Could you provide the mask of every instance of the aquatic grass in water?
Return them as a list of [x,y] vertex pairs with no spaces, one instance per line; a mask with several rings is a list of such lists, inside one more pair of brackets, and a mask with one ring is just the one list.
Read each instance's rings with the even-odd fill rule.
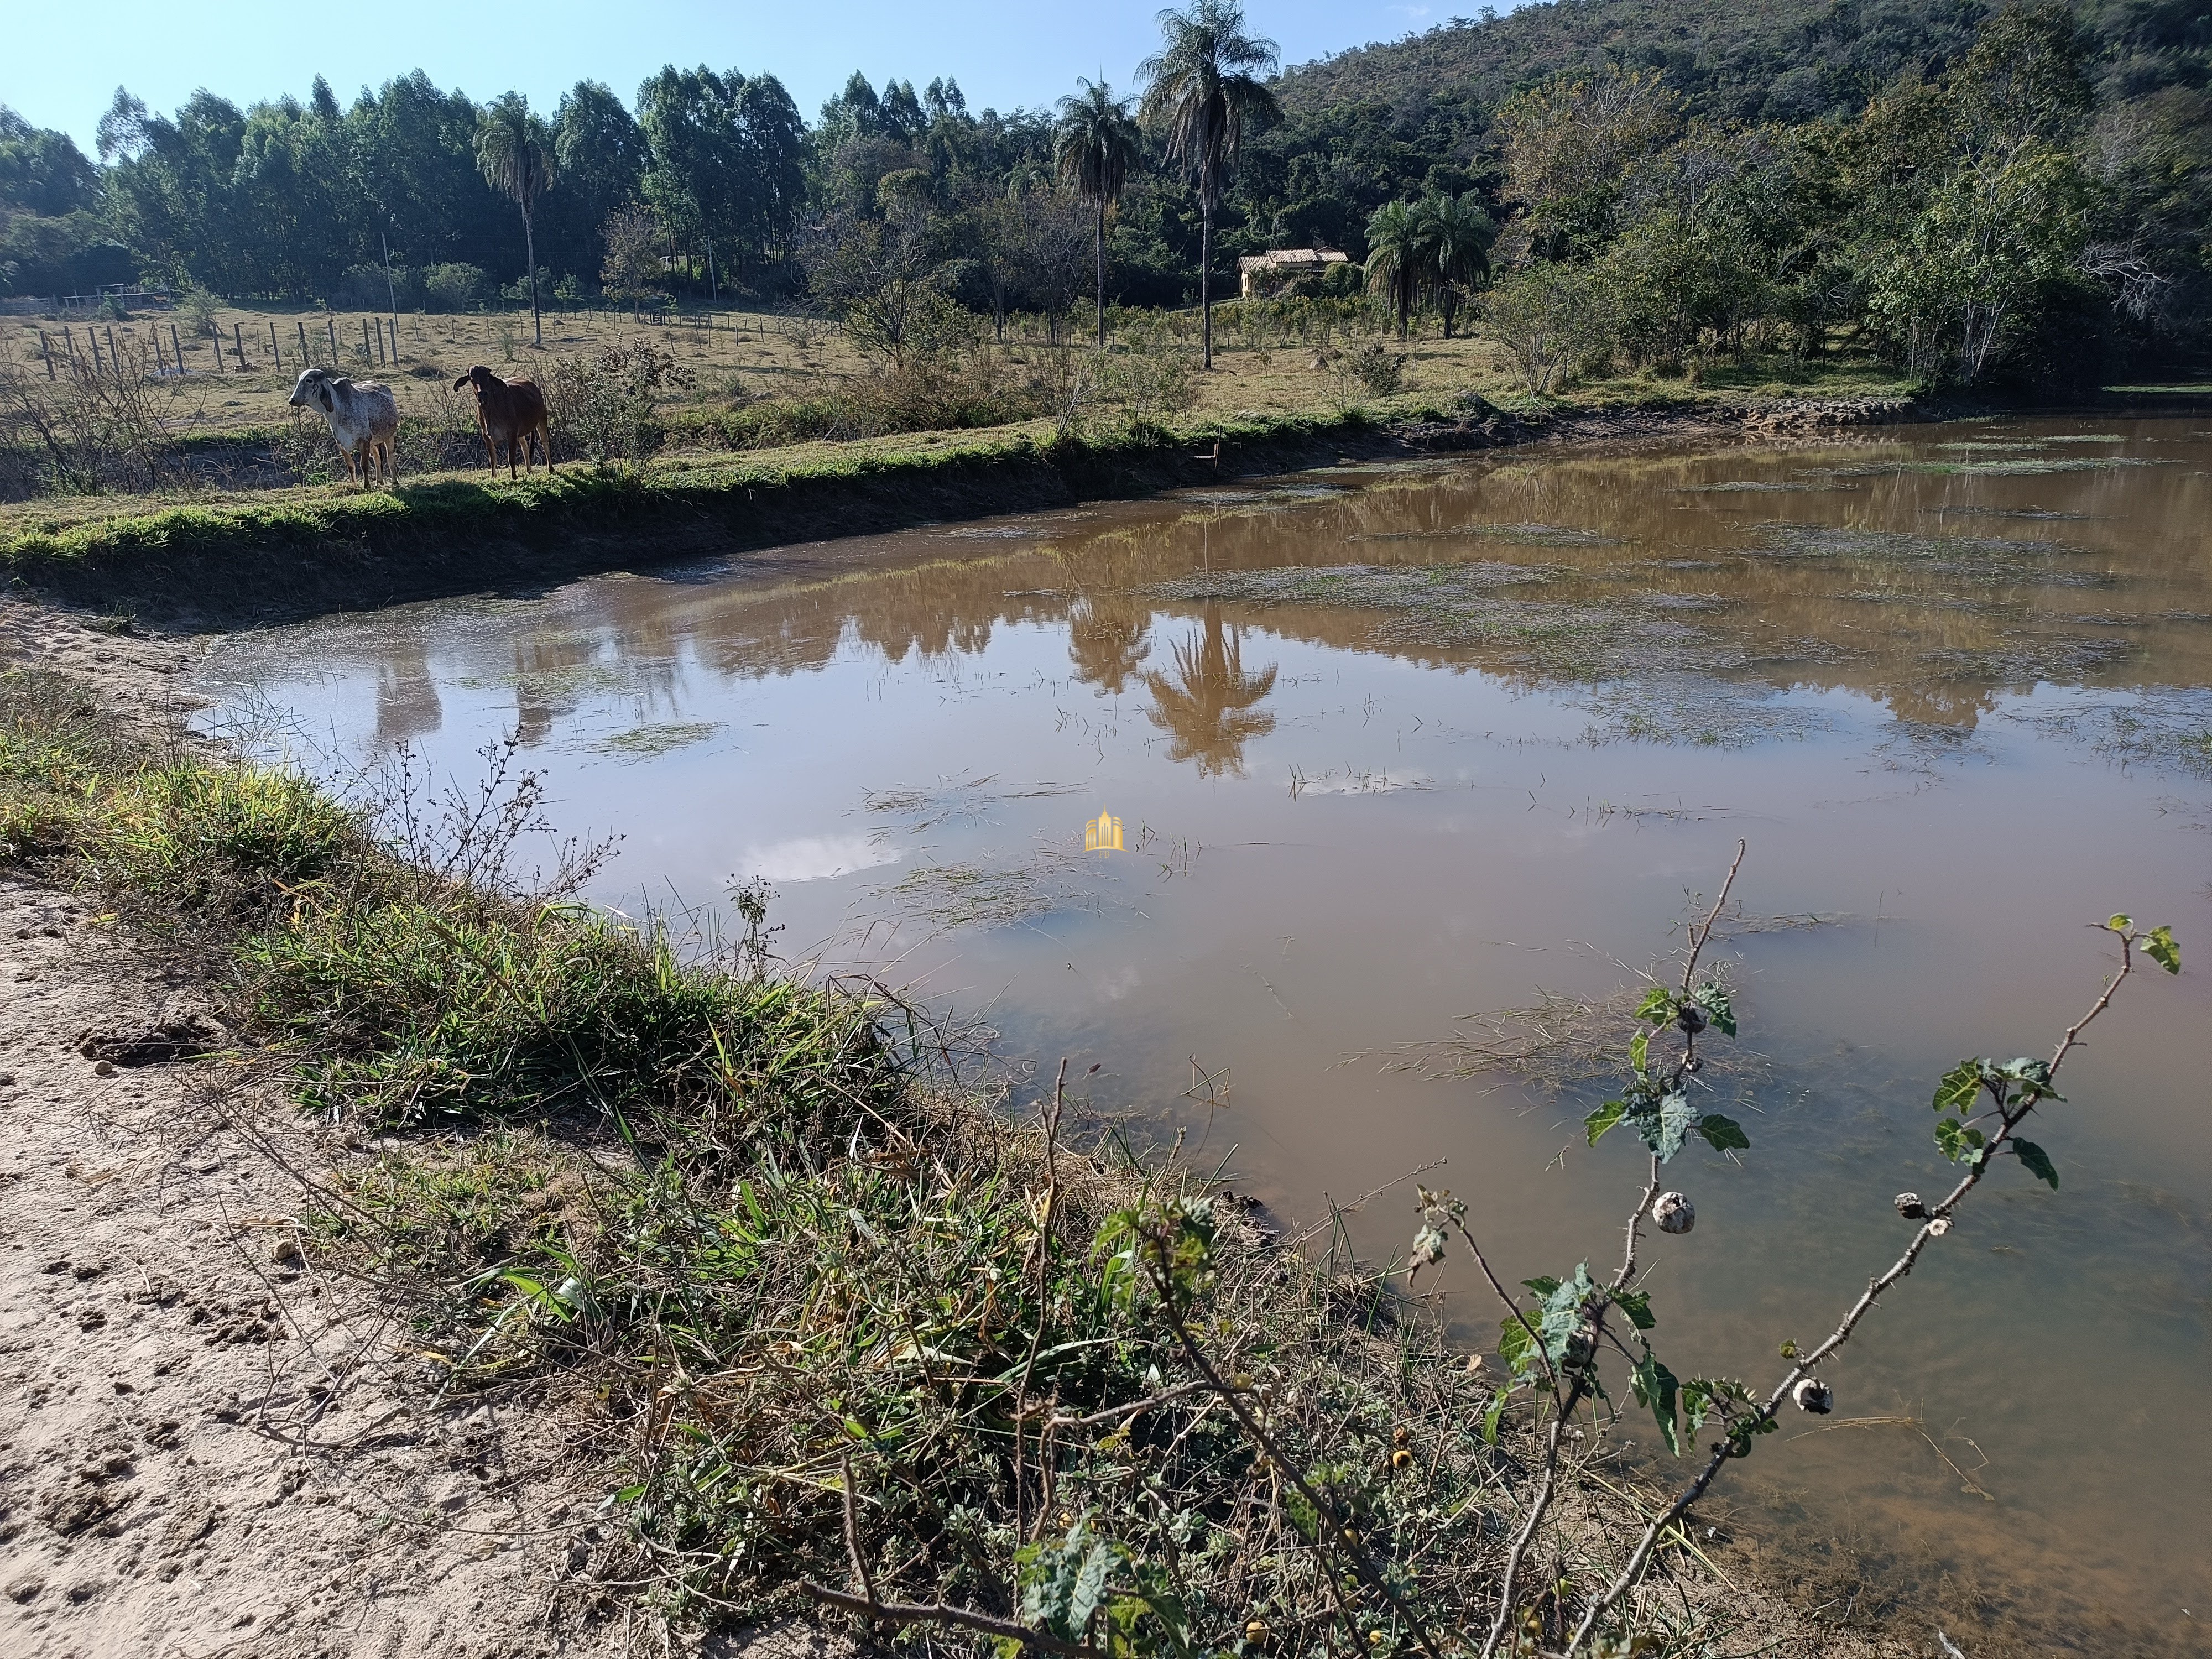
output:
[[649,760],[707,740],[723,729],[720,721],[651,723],[619,732],[586,745],[589,751],[632,762]]
[[1181,602],[1242,601],[1262,605],[1326,604],[1390,610],[1407,608],[1443,598],[1471,596],[1503,587],[1554,581],[1571,574],[1564,567],[1508,564],[1495,562],[1410,568],[1354,565],[1317,567],[1290,566],[1255,570],[1199,573],[1145,588],[1147,597]]
[[2153,458],[2109,455],[2091,457],[2060,455],[1982,460],[1911,460],[1863,464],[1817,471],[1800,475],[1809,477],[1854,478],[1905,475],[2013,477],[2094,471],[2169,464]]
[[1000,927],[1035,921],[1054,912],[1075,908],[1100,909],[1103,902],[1084,879],[1090,872],[1081,854],[1065,845],[1043,843],[1024,859],[922,864],[896,882],[868,890],[870,897],[885,901],[898,918],[939,933],[969,927]]
[[1671,493],[1692,495],[1710,494],[1824,493],[1857,489],[1859,485],[1832,481],[1814,481],[1802,478],[1788,480],[1728,480],[1713,483],[1676,487]]
[[1759,526],[1760,543],[1745,550],[1756,556],[1893,563],[1980,583],[2026,582],[2090,585],[2102,579],[2095,574],[2053,570],[2048,562],[2059,557],[2088,556],[2087,550],[2066,544],[2039,540],[1923,535],[1854,526],[1778,522]]
[[2087,701],[2054,709],[2007,709],[2005,717],[2046,736],[2089,745],[2102,757],[2126,764],[2174,771],[2198,778],[2212,778],[2212,690],[2166,686],[2148,688],[2093,702]]

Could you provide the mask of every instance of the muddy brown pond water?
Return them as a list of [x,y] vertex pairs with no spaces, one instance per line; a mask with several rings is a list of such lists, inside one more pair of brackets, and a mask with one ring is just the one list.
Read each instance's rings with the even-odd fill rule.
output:
[[[818,971],[865,969],[998,1030],[1006,1056],[1070,1057],[1091,1099],[1199,1148],[1283,1219],[1304,1223],[1435,1158],[1513,1279],[1610,1257],[1640,1170],[1626,1135],[1586,1150],[1577,1119],[1600,1095],[1563,1050],[1538,1057],[1558,1078],[1466,1074],[1495,1011],[1607,994],[1676,944],[1688,895],[1713,893],[1740,837],[1749,845],[1724,954],[1744,1028],[1735,1061],[1711,1079],[1754,1143],[1738,1160],[1688,1150],[1669,1169],[1698,1207],[1696,1231],[1649,1251],[1660,1352],[1674,1367],[1771,1380],[1782,1339],[1815,1340],[1905,1240],[1890,1196],[1942,1183],[1928,1103],[1935,1079],[1960,1054],[2046,1052],[2109,966],[2093,922],[2118,909],[2177,928],[2190,971],[2130,985],[2039,1135],[2063,1176],[2056,1193],[2008,1164],[1832,1367],[1837,1415],[1793,1420],[1725,1480],[1740,1531],[1811,1561],[1863,1556],[1923,1644],[1966,1584],[2055,1646],[2212,1652],[2212,1154],[2207,1139],[2212,997],[2212,430],[2178,421],[1957,422],[1800,444],[1657,443],[1326,471],[1153,501],[941,528],[572,585],[542,597],[416,606],[233,639],[211,660],[215,715],[339,775],[410,744],[434,772],[474,775],[483,746],[512,737],[548,779],[562,827],[623,836],[593,896],[626,908],[718,902],[733,878],[771,883],[778,951]],[[1348,1218],[1363,1255],[1401,1252],[1414,1219],[1406,1184]],[[1472,1340],[1496,1328],[1457,1260],[1440,1277]],[[1121,821],[1123,850],[1086,854],[1084,829],[1103,812]]]

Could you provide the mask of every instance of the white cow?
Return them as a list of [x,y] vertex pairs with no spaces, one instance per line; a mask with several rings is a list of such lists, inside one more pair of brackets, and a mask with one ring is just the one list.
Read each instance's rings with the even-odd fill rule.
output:
[[378,482],[397,483],[396,438],[398,416],[396,403],[389,388],[377,381],[356,381],[316,367],[301,372],[289,402],[294,407],[315,407],[325,416],[336,444],[346,459],[349,477],[366,489],[373,471]]

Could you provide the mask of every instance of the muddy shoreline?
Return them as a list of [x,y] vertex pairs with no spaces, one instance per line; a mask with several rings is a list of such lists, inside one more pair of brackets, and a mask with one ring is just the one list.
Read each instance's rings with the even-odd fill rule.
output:
[[678,479],[568,471],[557,484],[514,491],[447,481],[393,497],[337,495],[303,509],[271,510],[236,497],[213,509],[183,507],[146,519],[104,522],[54,537],[27,533],[0,547],[0,578],[19,598],[97,612],[167,633],[221,632],[477,592],[528,598],[582,576],[993,515],[1062,508],[1087,501],[1136,499],[1231,478],[1273,476],[1342,462],[1466,453],[1519,445],[1729,432],[1784,436],[1946,416],[1962,410],[1905,399],[1784,400],[1523,416],[1489,407],[1379,423],[1363,415],[1255,422],[1157,440],[975,447],[876,461],[861,453],[842,468]]
[[344,494],[277,507],[256,505],[249,496],[0,541],[0,592],[162,633],[211,634],[477,592],[529,599],[580,577],[1098,501],[1133,500],[1231,479],[1269,477],[1344,463],[1475,453],[1501,447],[1700,434],[1800,438],[1854,428],[2001,414],[2182,414],[2200,407],[2193,398],[2124,397],[2056,405],[1921,398],[1753,399],[1522,416],[1483,403],[1383,421],[1356,410],[1332,416],[1248,416],[1170,434],[1054,443],[984,432],[945,450],[882,453],[857,443],[828,462],[785,468],[756,457],[679,458],[701,470],[632,475],[574,468],[517,489],[447,479],[394,496]]

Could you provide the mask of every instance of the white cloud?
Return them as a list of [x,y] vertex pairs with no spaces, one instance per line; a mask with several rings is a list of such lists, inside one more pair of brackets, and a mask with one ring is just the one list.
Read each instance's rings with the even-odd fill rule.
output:
[[798,837],[748,849],[737,862],[740,876],[760,877],[773,882],[794,883],[828,878],[896,862],[902,855],[896,849],[857,835]]

